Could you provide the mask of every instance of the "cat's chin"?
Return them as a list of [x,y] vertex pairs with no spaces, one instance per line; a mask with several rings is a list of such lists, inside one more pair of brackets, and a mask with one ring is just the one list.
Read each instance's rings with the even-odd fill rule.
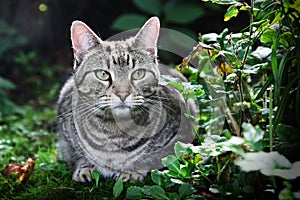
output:
[[129,117],[130,117],[130,110],[131,108],[127,106],[118,106],[116,107],[111,110],[112,114],[115,119],[123,119],[123,118],[125,119]]

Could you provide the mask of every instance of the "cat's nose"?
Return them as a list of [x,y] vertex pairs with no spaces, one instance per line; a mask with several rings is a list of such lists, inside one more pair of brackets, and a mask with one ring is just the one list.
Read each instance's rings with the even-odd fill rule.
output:
[[127,92],[118,92],[116,95],[119,97],[122,102],[124,102],[129,95],[129,93]]

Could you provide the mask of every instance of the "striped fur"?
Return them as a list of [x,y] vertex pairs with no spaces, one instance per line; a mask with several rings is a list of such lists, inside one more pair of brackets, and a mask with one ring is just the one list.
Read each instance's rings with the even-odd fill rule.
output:
[[[62,88],[58,103],[58,113],[59,143],[61,158],[65,160],[73,171],[73,180],[80,182],[91,181],[91,170],[99,170],[102,175],[124,180],[141,179],[152,169],[161,168],[161,158],[173,153],[174,144],[178,141],[191,142],[193,138],[189,121],[184,115],[187,111],[185,101],[179,92],[173,88],[159,84],[160,71],[169,73],[170,69],[158,65],[156,44],[159,30],[159,20],[154,17],[147,21],[135,37],[118,41],[103,41],[98,37],[82,22],[74,22],[71,29],[71,34],[75,58],[74,67],[74,73]],[[171,74],[176,74],[173,70]]]

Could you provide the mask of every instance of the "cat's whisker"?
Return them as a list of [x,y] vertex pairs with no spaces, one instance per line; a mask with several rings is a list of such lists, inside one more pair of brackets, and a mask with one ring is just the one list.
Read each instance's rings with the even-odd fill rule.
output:
[[[73,106],[70,107],[72,108],[68,110],[62,113],[61,113],[57,116],[58,118],[65,117],[71,115],[73,115],[73,110],[74,110]],[[75,109],[86,109],[87,105],[90,105],[86,103],[84,103],[82,104],[78,107]]]
[[[157,113],[161,113],[162,111],[162,107],[156,104],[159,102],[153,101],[151,105],[152,110],[150,111],[153,111]],[[177,111],[173,109],[165,104],[164,104],[163,108],[168,110],[166,110],[166,114],[172,119],[175,120],[173,115],[172,114],[168,114],[171,112],[169,111],[175,112]],[[142,108],[144,108],[143,106]]]
[[175,112],[176,112],[176,110],[165,103],[166,102],[160,101],[149,99],[147,99],[147,103],[150,103],[152,105],[158,104],[160,102],[164,103],[164,107],[170,111]]

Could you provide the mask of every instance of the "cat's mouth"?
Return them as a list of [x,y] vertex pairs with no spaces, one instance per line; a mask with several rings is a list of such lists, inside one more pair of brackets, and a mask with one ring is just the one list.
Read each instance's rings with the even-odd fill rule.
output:
[[117,106],[116,106],[112,109],[131,109],[131,106],[125,105],[119,105]]
[[119,105],[117,105],[112,108],[111,107],[111,112],[114,118],[117,119],[128,119],[126,118],[130,117],[130,113],[131,107],[127,105],[123,104]]

